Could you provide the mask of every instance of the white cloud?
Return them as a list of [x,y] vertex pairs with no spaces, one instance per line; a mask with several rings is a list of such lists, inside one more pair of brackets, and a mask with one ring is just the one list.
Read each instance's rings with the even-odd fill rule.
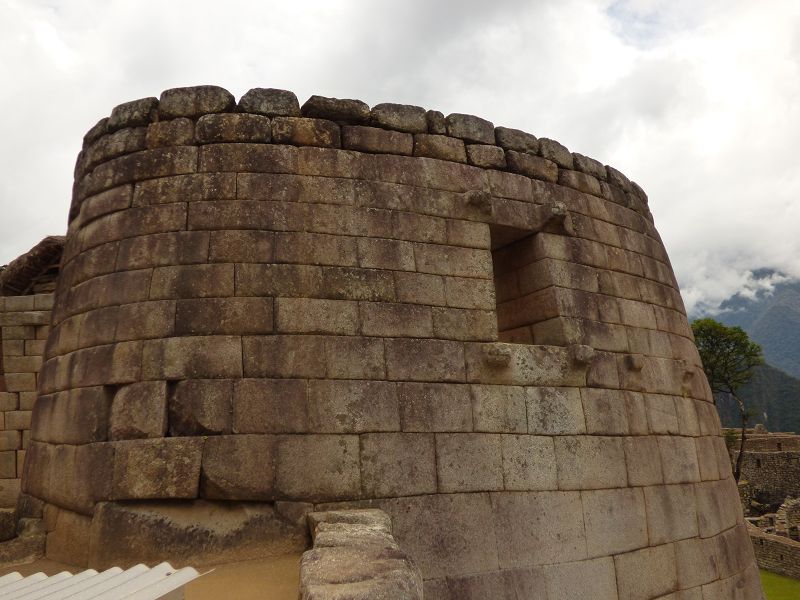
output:
[[795,144],[800,132],[800,27],[800,5],[789,0],[755,3],[742,0],[577,0],[426,2],[422,0],[357,2],[313,0],[303,3],[251,2],[76,0],[66,3],[41,0],[0,0],[0,111],[0,165],[0,263],[8,261],[47,234],[64,231],[73,164],[83,133],[118,103],[182,85],[217,83],[240,95],[254,85],[292,88],[302,100],[313,93],[362,99],[371,104],[384,101],[408,102],[448,112],[468,112],[561,141],[571,148],[616,166],[644,186],[690,308],[712,306],[748,285],[749,270],[768,266],[800,278],[800,206]]

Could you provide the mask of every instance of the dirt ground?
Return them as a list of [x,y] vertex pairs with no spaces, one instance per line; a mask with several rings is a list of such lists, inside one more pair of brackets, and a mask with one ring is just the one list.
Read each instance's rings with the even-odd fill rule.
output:
[[[300,555],[285,556],[232,563],[196,569],[203,575],[186,586],[185,600],[218,600],[222,598],[235,598],[239,600],[298,600]],[[42,559],[35,562],[0,568],[0,576],[16,570],[25,576],[41,571],[50,576],[65,570],[75,573],[81,571],[73,566]]]

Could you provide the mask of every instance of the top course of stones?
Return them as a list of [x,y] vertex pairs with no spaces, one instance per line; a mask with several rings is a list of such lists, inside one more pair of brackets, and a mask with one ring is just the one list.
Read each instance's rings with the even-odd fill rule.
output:
[[[432,158],[467,164],[482,168],[503,170],[562,185],[611,201],[634,210],[652,221],[645,192],[618,170],[586,156],[571,152],[559,142],[507,127],[495,127],[489,120],[456,112],[445,117],[441,112],[410,105],[385,103],[371,107],[359,100],[311,96],[301,107],[294,92],[270,88],[253,88],[237,102],[230,92],[218,86],[193,86],[166,90],[159,96],[139,99],[119,105],[87,132],[76,166],[76,183],[100,163],[122,155],[165,146],[188,146],[215,143],[268,143],[336,148],[367,153],[380,153]],[[76,218],[83,194],[78,183],[69,220]]]

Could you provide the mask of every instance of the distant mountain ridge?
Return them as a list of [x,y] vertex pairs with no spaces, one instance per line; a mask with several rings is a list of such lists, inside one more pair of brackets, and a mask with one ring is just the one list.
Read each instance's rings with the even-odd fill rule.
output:
[[[751,382],[742,388],[741,395],[747,408],[753,413],[748,422],[751,427],[758,423],[764,424],[769,431],[787,431],[800,432],[800,380],[792,377],[768,364],[758,368]],[[739,427],[741,423],[738,408],[734,400],[728,397],[721,397],[716,400],[723,427]]]
[[[762,346],[766,362],[796,378],[800,378],[800,281],[790,280],[775,284],[772,291],[759,292],[753,299],[737,294],[721,304],[722,312],[714,317],[722,323],[742,327],[754,341]],[[776,274],[772,271],[763,269],[753,273],[755,278],[765,279]]]
[[[750,425],[762,423],[771,431],[791,431],[800,432],[800,280],[785,280],[774,284],[771,290],[758,291],[752,299],[738,293],[721,304],[722,312],[712,317],[727,325],[740,327],[763,348],[766,365],[758,369],[753,379],[741,392],[748,407],[755,413],[750,420]],[[732,399],[723,398],[718,400],[718,408],[724,426],[739,427],[740,421],[737,409]],[[754,279],[769,280],[781,275],[772,270],[762,269],[753,273]]]

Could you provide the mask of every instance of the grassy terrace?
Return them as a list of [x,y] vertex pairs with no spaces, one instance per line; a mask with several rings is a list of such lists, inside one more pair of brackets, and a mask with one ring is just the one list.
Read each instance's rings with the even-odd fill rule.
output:
[[761,572],[761,579],[767,600],[797,600],[800,596],[800,581],[763,570]]

